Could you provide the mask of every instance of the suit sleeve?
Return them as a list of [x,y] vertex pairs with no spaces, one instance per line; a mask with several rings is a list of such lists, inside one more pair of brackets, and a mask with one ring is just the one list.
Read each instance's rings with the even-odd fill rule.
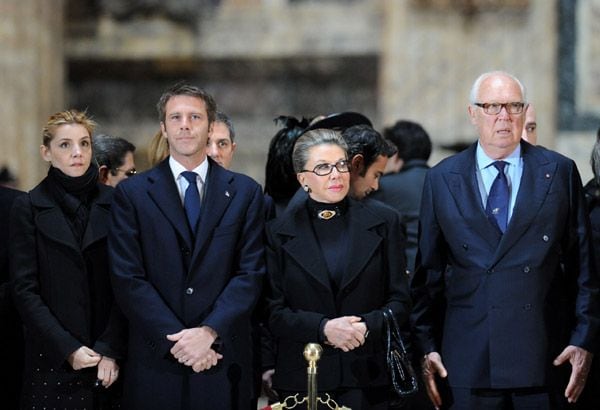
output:
[[38,266],[42,262],[38,260],[36,241],[36,231],[32,206],[28,195],[23,195],[16,200],[11,213],[10,230],[10,267],[13,286],[15,304],[25,325],[29,331],[41,338],[45,341],[50,358],[55,366],[62,364],[70,354],[82,346],[82,343],[73,336],[64,328],[41,297]]
[[431,171],[426,177],[424,185],[420,212],[419,235],[419,249],[417,255],[415,273],[410,285],[413,304],[411,315],[411,322],[417,346],[421,353],[428,353],[434,351],[439,351],[436,335],[440,335],[444,312],[443,308],[444,304],[444,274],[447,264],[447,249],[444,236],[436,217],[434,196]]
[[116,300],[128,320],[143,332],[149,345],[155,347],[161,357],[167,355],[173,343],[165,338],[167,334],[175,334],[186,327],[164,301],[157,290],[148,279],[146,274],[142,251],[138,216],[129,194],[121,183],[115,191],[111,208],[112,214],[108,240],[112,282]]
[[600,326],[600,299],[598,274],[593,255],[591,228],[586,206],[584,193],[579,174],[575,165],[571,162],[569,177],[570,177],[571,210],[570,215],[571,220],[568,226],[568,233],[563,244],[565,271],[568,275],[576,275],[577,287],[577,292],[575,304],[575,311],[576,323],[571,335],[570,344],[578,346],[592,352],[596,351],[599,340],[598,333]]

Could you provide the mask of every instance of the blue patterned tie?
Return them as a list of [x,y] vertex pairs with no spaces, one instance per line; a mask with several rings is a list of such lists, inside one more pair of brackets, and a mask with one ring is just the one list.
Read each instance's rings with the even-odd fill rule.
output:
[[503,234],[506,230],[508,218],[509,196],[510,196],[507,178],[504,172],[504,169],[507,163],[503,161],[497,161],[492,164],[498,170],[498,174],[492,184],[488,197],[486,207],[486,213],[489,219],[498,226]]
[[180,174],[189,182],[189,185],[185,192],[184,199],[184,208],[186,212],[189,224],[193,232],[195,232],[200,213],[200,197],[198,188],[197,183],[197,178],[198,174],[194,172],[189,171],[185,171]]

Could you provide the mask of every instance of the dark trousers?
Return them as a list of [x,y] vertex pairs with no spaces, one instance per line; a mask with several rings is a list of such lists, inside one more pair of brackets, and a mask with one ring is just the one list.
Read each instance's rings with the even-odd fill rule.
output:
[[459,388],[451,387],[451,398],[444,403],[444,408],[455,410],[556,410],[562,408],[560,403],[556,401],[552,394],[547,389],[541,388],[501,389],[483,389]]

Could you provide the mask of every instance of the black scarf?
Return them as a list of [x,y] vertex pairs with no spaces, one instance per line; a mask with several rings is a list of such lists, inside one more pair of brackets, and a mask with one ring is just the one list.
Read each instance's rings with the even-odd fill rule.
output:
[[91,200],[97,191],[98,175],[98,168],[92,163],[84,174],[78,177],[72,177],[65,174],[59,169],[52,166],[49,168],[47,180],[48,180],[50,192],[66,215],[72,230],[77,240],[81,244],[89,217],[89,212]]

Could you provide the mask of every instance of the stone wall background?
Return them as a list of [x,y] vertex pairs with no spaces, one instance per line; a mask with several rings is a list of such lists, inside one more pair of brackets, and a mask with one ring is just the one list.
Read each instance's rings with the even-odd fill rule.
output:
[[378,130],[402,118],[421,122],[431,135],[435,146],[432,165],[451,152],[441,147],[477,138],[466,116],[469,88],[479,73],[499,68],[515,74],[524,82],[538,113],[539,143],[576,159],[584,180],[590,177],[588,158],[600,120],[597,71],[600,52],[594,39],[598,29],[599,0],[505,0],[501,1],[473,0],[187,0],[180,2],[172,0],[3,0],[0,6],[1,91],[5,99],[0,115],[5,131],[1,136],[0,164],[7,164],[19,175],[21,189],[31,189],[46,171],[38,153],[41,127],[49,113],[68,107],[87,109],[101,125],[98,131],[125,137],[138,145],[137,161],[140,169],[145,169],[145,148],[158,126],[154,105],[163,90],[179,79],[201,85],[214,94],[221,109],[233,118],[239,142],[233,168],[262,182],[268,142],[278,129],[272,120],[279,115],[307,116],[351,110],[367,114]]

